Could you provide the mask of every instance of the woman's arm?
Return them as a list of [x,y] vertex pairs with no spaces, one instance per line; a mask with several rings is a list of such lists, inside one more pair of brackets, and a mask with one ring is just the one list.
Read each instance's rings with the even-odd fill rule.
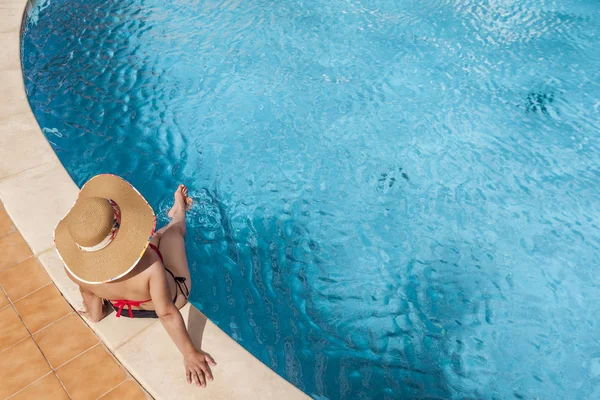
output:
[[80,286],[79,288],[84,302],[85,311],[77,311],[80,315],[84,316],[94,323],[98,322],[103,319],[106,315],[106,311],[103,299],[97,296],[93,293]]
[[85,310],[83,311],[78,310],[79,314],[86,317],[86,318],[95,323],[103,319],[107,314],[104,304],[103,298],[98,297],[93,293],[82,287],[76,279],[71,275],[69,271],[65,268],[64,270],[66,274],[72,281],[78,285],[81,294],[84,302],[84,306]]
[[150,268],[150,294],[157,314],[165,329],[184,357],[184,362],[186,374],[187,382],[192,384],[192,380],[197,386],[206,386],[206,381],[212,381],[213,377],[209,365],[216,365],[211,356],[201,351],[196,350],[190,338],[185,326],[183,318],[180,312],[172,301],[163,265],[159,262],[155,262]]

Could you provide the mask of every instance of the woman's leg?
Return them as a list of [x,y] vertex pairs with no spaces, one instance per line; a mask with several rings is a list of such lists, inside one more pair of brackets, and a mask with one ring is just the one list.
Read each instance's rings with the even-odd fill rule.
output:
[[185,213],[190,209],[193,202],[193,199],[188,196],[188,190],[186,186],[182,184],[178,188],[175,192],[174,197],[175,198],[173,207],[171,209],[168,213],[169,218],[172,220],[166,225],[154,233],[159,239],[165,231],[175,224],[183,220],[184,223],[183,232],[184,237],[186,232],[185,229]]
[[162,234],[159,245],[159,249],[163,256],[163,260],[165,267],[169,269],[175,276],[184,277],[189,280],[190,276],[185,246],[184,234],[185,230],[183,224],[178,223],[171,226]]
[[[186,222],[186,212],[191,204],[191,200],[187,195],[187,188],[181,184],[175,193],[175,203],[169,214],[171,220],[169,224],[157,232],[160,238],[158,247],[163,257],[164,265],[177,277],[181,277],[186,278],[186,283],[188,290],[191,290],[191,280],[185,246]],[[182,305],[186,303],[181,300],[183,296],[180,290],[178,296],[177,305]],[[173,280],[169,275],[168,280]],[[174,298],[175,293],[172,293]]]

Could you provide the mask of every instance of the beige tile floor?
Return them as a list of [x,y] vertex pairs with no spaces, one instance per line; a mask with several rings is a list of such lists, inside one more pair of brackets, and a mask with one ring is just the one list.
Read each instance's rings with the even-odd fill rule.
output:
[[62,296],[29,248],[7,214],[0,200],[0,296],[0,393],[0,399],[143,399],[150,398],[105,348],[94,334]]

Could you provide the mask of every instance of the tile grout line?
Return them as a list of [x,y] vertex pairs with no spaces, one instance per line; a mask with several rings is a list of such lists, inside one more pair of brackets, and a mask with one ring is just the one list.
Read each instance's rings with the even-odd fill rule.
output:
[[90,351],[96,347],[100,344],[99,340],[98,343],[95,344],[89,348],[85,350],[68,360],[64,362],[58,366],[52,369],[55,371],[61,368],[72,361]]
[[39,378],[20,389],[16,392],[7,397],[6,400],[8,400],[11,398],[12,398],[18,394],[23,391],[30,386],[43,379],[49,375],[51,374],[55,374],[54,371],[51,370]]
[[33,334],[32,333],[32,338],[33,336],[35,341],[35,337],[34,336],[40,333],[60,321],[73,314],[74,314],[75,311],[73,311],[59,318],[48,325],[40,329]]
[[[33,257],[35,257],[35,253],[34,255],[32,251],[32,253],[30,256],[23,260],[18,262],[15,264],[8,267],[6,267],[0,271],[0,274],[5,272],[28,260]],[[21,233],[17,230],[15,231],[10,233],[4,236],[0,237],[0,240],[12,234],[17,233]]]
[[56,162],[56,160],[51,160],[53,161],[48,161],[44,163],[27,168],[26,169],[10,175],[5,176],[0,178],[0,183],[1,183],[6,180],[17,176],[23,174],[27,172],[45,165],[50,164]]
[[[14,224],[11,219],[11,222],[12,226],[16,229],[8,231],[8,233],[7,233],[2,236],[0,236],[0,240],[16,232],[18,232],[15,225]],[[0,213],[1,212],[4,210],[0,209]],[[7,268],[11,268],[13,267],[9,267]]]
[[[99,337],[100,342],[109,354],[125,372],[127,376],[135,382],[136,382],[139,387],[142,388],[142,391],[146,397],[150,396],[150,399],[155,399],[148,391],[145,387],[137,378],[123,363],[119,358],[116,353],[121,347],[140,334],[146,330],[150,327],[154,325],[155,321],[143,329],[135,335],[117,347],[116,347],[114,351],[109,348],[105,345]],[[124,380],[121,384],[125,382]]]
[[11,302],[15,303],[20,301],[33,294],[45,288],[53,283],[51,280],[49,283],[45,284],[41,287],[32,291],[24,296],[21,297],[13,301],[12,299]]
[[25,239],[18,228],[17,229],[14,220],[13,222],[11,218],[12,225],[15,226],[16,230],[4,236],[0,237],[0,240],[7,238],[12,235],[19,234],[25,243],[31,254],[31,255],[27,256],[26,258],[19,261],[14,264],[0,268],[0,272],[3,272],[8,270],[14,267],[27,260],[35,255],[30,246]]
[[[49,247],[44,249],[39,251],[40,252],[34,253],[33,254],[39,261],[39,258],[38,257],[43,254],[52,250],[56,248],[55,247],[54,243]],[[41,262],[40,263],[41,265]],[[44,268],[45,270],[45,267]]]
[[[125,379],[101,395],[97,399],[107,394],[121,385],[131,378],[139,384],[131,374],[121,363],[106,345],[97,337],[98,343],[74,357],[68,361],[60,365],[60,366],[53,370],[62,385],[62,382],[56,371],[64,366],[68,363],[90,351],[99,346],[101,346],[108,355],[116,362],[118,367],[125,372]],[[65,389],[66,392],[66,386]]]
[[[98,342],[85,351],[76,356],[72,359],[62,364],[58,368],[53,368],[45,354],[41,349],[32,331],[25,323],[22,317],[14,304],[49,285],[49,284],[41,287],[14,301],[11,300],[5,292],[9,304],[16,313],[29,335],[32,339],[48,364],[51,370],[40,378],[26,386],[27,387],[46,377],[52,372],[63,388],[67,396],[71,399],[71,396],[60,378],[55,371],[66,364],[90,351],[100,344],[102,344],[104,350],[115,359],[120,368],[124,370],[129,378],[125,378],[122,382],[111,389],[108,393],[123,384],[129,379],[137,380],[132,376],[124,365],[119,361],[111,350],[107,348],[99,335],[92,329],[91,329]],[[0,188],[9,183],[9,180],[14,177],[17,182],[26,178],[25,174],[32,170],[41,169],[46,166],[52,167],[56,164],[61,167],[63,166],[54,150],[53,153],[54,159],[29,167],[17,172],[13,172],[5,176],[0,176]],[[25,85],[28,80],[23,76],[23,72],[20,65],[13,68],[3,68],[1,72],[9,71],[19,71],[18,78],[21,81],[18,86],[23,86],[21,90],[25,95],[15,99],[18,102],[24,102],[27,106],[28,103]],[[74,307],[67,299],[53,278],[49,273],[50,281],[60,293],[62,298],[71,308],[70,312],[35,332],[35,335],[45,330],[51,326],[67,317],[75,311]],[[30,119],[37,122],[30,106],[23,111],[13,112],[0,118],[0,125],[8,125],[7,121],[13,118],[28,114]],[[21,26],[17,29],[4,32],[0,32],[3,35],[13,35],[20,38],[25,21],[21,16]],[[32,247],[27,238],[25,238],[18,225],[11,218],[11,221],[17,232],[22,236],[31,252]],[[42,136],[47,147],[52,148],[44,133],[39,128],[36,133]],[[48,247],[48,248],[38,252],[32,252],[35,257],[48,251],[52,250],[53,246]],[[0,206],[7,214],[8,215],[7,207]],[[40,262],[45,272],[48,273],[46,267]],[[138,333],[145,331],[151,324]],[[32,2],[27,1],[29,8]],[[28,12],[27,6],[24,13]],[[16,393],[11,395],[12,398]],[[39,127],[40,124],[35,125]],[[17,393],[24,389],[24,388],[17,392]],[[18,262],[15,266],[19,264]]]
[[[49,283],[41,287],[14,301],[9,297],[4,288],[0,284],[0,289],[6,297],[9,302],[9,304],[1,309],[11,306],[28,333],[28,336],[22,339],[0,352],[0,354],[9,349],[30,338],[42,355],[48,366],[50,371],[9,396],[12,397],[50,374],[54,375],[69,398],[73,399],[62,381],[56,371],[67,364],[90,351],[101,344],[104,349],[117,363],[119,368],[123,369],[126,375],[124,380],[97,398],[102,397],[126,382],[130,378],[135,379],[123,365],[112,351],[102,344],[102,342],[95,332],[86,324],[87,328],[91,330],[98,342],[94,345],[61,364],[55,368],[51,364],[46,355],[42,350],[32,332],[25,322],[15,306],[14,303],[19,301],[40,290],[52,284],[59,292],[64,301],[68,304],[72,311],[54,321],[48,325],[36,331],[35,334],[40,333],[56,323],[75,313],[76,310],[73,307],[67,300],[52,280]],[[33,257],[42,265],[36,255],[32,255],[10,267],[8,269],[12,268]],[[153,325],[153,323],[139,332],[143,332],[144,330]]]
[[[70,399],[71,397],[66,389],[66,388],[56,373],[54,369],[46,356],[35,339],[33,334],[14,305],[13,301],[8,296],[4,288],[0,284],[0,290],[2,290],[9,301],[10,305],[13,309],[21,321],[21,322],[27,331],[31,339],[43,357],[50,369],[55,375],[59,381],[61,385],[69,397]],[[57,289],[65,301],[73,311],[60,318],[48,325],[42,328],[34,333],[38,333],[52,325],[60,320],[64,319],[75,311],[71,305],[66,300],[60,291],[53,282],[48,283],[50,284],[45,285],[41,288],[34,291],[33,293],[51,284]],[[9,347],[10,348],[23,341],[27,339],[26,337],[18,342]],[[90,347],[86,352],[92,349]],[[8,349],[4,349],[1,353]],[[80,355],[84,353],[83,351]]]
[[[158,318],[157,321],[154,321],[131,337],[125,341],[115,348],[113,355],[118,359],[116,355],[116,352],[122,347],[138,336],[140,335],[148,329],[153,326],[158,322]],[[122,364],[120,360],[119,359],[119,363]]]
[[52,371],[63,388],[63,389],[69,398],[69,399],[73,399],[71,395],[64,384],[62,380],[56,371],[68,363],[88,352],[99,345],[101,343],[98,343],[93,346],[74,357],[61,365],[55,369],[50,364],[50,369],[51,367]]
[[58,375],[54,370],[53,372],[56,378],[66,394],[69,399],[72,399],[72,397],[68,391],[64,384]]
[[[39,346],[36,340],[34,339],[33,334],[30,329],[26,324],[19,312],[15,306],[13,301],[10,298],[3,287],[0,285],[1,290],[2,290],[9,301],[10,305],[13,309],[19,318],[21,322],[27,331],[29,335],[29,336],[41,354],[51,370],[52,371],[54,371],[49,361],[46,356],[42,350]],[[53,283],[54,282],[50,282],[49,284],[42,287],[43,288]],[[19,343],[27,339],[27,338],[24,339],[18,342]],[[41,329],[37,331],[40,331],[44,328]],[[2,352],[4,352],[5,348]],[[42,288],[38,289],[39,290]],[[17,344],[16,342],[15,345]]]
[[[15,227],[15,230],[10,231],[4,235],[2,236],[0,236],[0,239],[2,239],[9,236],[10,235],[16,232],[18,232]],[[1,209],[0,212],[2,211]],[[14,227],[14,224],[13,225]]]
[[[6,297],[10,300],[10,305],[13,309],[21,321],[21,322],[27,331],[29,336],[25,338],[11,346],[8,348],[11,348],[20,343],[30,338],[44,359],[44,360],[50,369],[49,373],[53,373],[57,376],[54,371],[49,361],[43,351],[42,351],[30,330],[25,323],[20,314],[8,296]],[[23,390],[31,384],[38,381],[32,382],[20,390]],[[1,290],[5,292],[3,287],[0,286]],[[47,375],[46,373],[42,378]],[[16,394],[15,392],[11,397]],[[66,390],[63,385],[64,390]],[[61,384],[62,386],[62,381]]]
[[50,252],[50,251],[55,249],[55,245],[53,243],[53,245],[45,249],[40,251],[36,254],[34,254],[35,256],[39,258],[39,256],[45,253]]
[[[0,239],[3,239],[10,236],[15,234],[16,233],[20,233],[20,232],[16,227],[11,218],[11,222],[15,228],[15,230],[11,231],[6,234],[2,236],[0,236]],[[10,268],[15,265],[11,265],[11,266],[7,268]],[[33,251],[32,254],[33,256]]]
[[123,381],[119,383],[115,386],[102,394],[100,396],[96,397],[96,400],[100,399],[101,398],[119,387],[120,386],[124,384],[128,379],[127,376]]
[[28,338],[32,338],[33,340],[33,337],[31,333],[25,324],[20,315],[14,306],[12,302],[6,293],[5,289],[0,285],[0,291],[2,291],[6,297],[9,302],[9,304],[4,307],[2,307],[2,310],[7,307],[11,307],[27,331],[29,336],[24,338],[20,340],[8,347],[0,351],[0,354],[9,349],[22,342]]
[[[12,397],[52,373],[56,377],[64,391],[71,400],[72,398],[56,371],[75,359],[81,356],[95,348],[101,345],[108,354],[116,361],[118,365],[126,374],[126,376],[124,380],[97,398],[102,397],[123,384],[131,378],[136,382],[140,384],[122,364],[113,352],[105,346],[93,330],[88,326],[98,341],[96,344],[56,367],[53,367],[50,363],[45,354],[39,346],[34,336],[23,320],[18,311],[6,293],[4,289],[1,285],[0,289],[4,293],[9,301],[9,303],[6,307],[11,306],[21,321],[28,333],[28,336],[22,339],[0,352],[0,354],[7,350],[28,339],[31,338],[43,357],[50,369],[50,371],[34,381],[30,383],[16,392],[9,396]],[[71,305],[67,300],[67,304],[74,310],[34,333],[37,334],[46,329],[75,312],[75,311]],[[54,283],[52,282],[42,287],[45,287]],[[151,323],[150,325],[141,331],[140,333],[152,325]]]
[[[112,358],[125,373],[127,376],[124,381],[119,384],[112,389],[102,395],[103,396],[105,395],[130,379],[137,383],[137,385],[141,388],[145,396],[150,396],[151,399],[154,399],[140,382],[119,359],[116,354],[117,349],[132,339],[130,339],[125,342],[120,346],[113,351],[106,346],[102,341],[100,341],[108,355]],[[155,323],[152,323],[137,334],[139,334]],[[134,337],[138,335],[136,334]]]
[[8,347],[1,351],[0,350],[0,354],[1,354],[6,351],[17,345],[22,342],[28,339],[29,338],[34,338],[30,335],[18,341],[12,345]]
[[[30,337],[44,358],[44,359],[52,371],[52,367],[49,362],[49,361],[39,346],[37,342],[36,342],[30,329],[25,323],[23,319],[18,311],[12,302],[11,305],[13,308],[15,312],[21,321],[23,325],[28,332]],[[27,338],[20,341],[26,340]]]
[[127,372],[130,378],[141,388],[142,392],[146,398],[148,398],[152,400],[156,400],[155,399],[136,377],[131,373],[129,371],[124,365],[119,362],[121,365]]
[[1,284],[0,287],[0,291],[2,291],[2,294],[3,292],[6,298],[9,302],[10,305],[11,303],[10,299],[6,293],[6,292],[2,286]]
[[[70,394],[62,381],[56,371],[70,362],[90,351],[96,347],[101,345],[108,354],[116,361],[118,365],[126,374],[125,379],[117,385],[101,395],[103,396],[115,389],[130,379],[133,379],[139,386],[140,384],[137,380],[122,364],[113,351],[105,346],[101,340],[91,327],[84,321],[82,321],[92,333],[99,342],[56,367],[51,365],[45,354],[39,346],[34,336],[47,329],[58,322],[75,313],[76,311],[71,303],[65,298],[63,294],[52,280],[49,283],[37,289],[18,299],[13,302],[0,285],[0,288],[5,294],[9,302],[7,306],[11,306],[27,330],[29,336],[8,347],[0,352],[1,353],[8,349],[29,338],[31,338],[49,366],[51,370],[50,372],[11,395],[11,397],[51,373],[55,375],[67,395],[71,398]],[[33,333],[27,326],[13,303],[17,302],[46,287],[52,284],[57,289],[65,301],[70,307],[72,311]],[[26,259],[10,267],[10,269],[34,256],[47,274],[43,265],[34,254]],[[137,333],[140,334],[155,323],[152,323]],[[133,338],[132,337],[118,347],[120,347]],[[53,248],[51,247],[43,252],[48,251]]]
[[[54,321],[32,333],[25,323],[17,309],[12,301],[7,297],[11,305],[27,330],[34,341],[35,341],[34,335],[35,335],[46,329],[70,315],[75,313],[76,311],[70,303],[64,297],[58,288],[54,283],[55,282],[50,282],[42,287],[31,292],[31,294],[40,290],[51,284],[54,285],[71,309],[72,311],[63,316],[60,317]],[[16,301],[19,301],[28,296],[28,295],[21,298]],[[2,308],[3,310],[6,306]]]

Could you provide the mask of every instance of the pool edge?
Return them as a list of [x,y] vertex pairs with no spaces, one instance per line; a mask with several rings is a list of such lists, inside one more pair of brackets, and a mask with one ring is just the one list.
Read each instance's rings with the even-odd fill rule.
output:
[[[78,188],[62,165],[39,127],[31,109],[26,95],[20,57],[20,47],[23,22],[32,6],[30,0],[11,0],[0,5],[0,20],[3,27],[0,33],[0,48],[5,57],[0,62],[0,71],[3,90],[0,94],[0,198],[17,228],[64,297],[76,309],[82,306],[78,286],[68,279],[54,249],[52,238],[52,229],[74,202]],[[229,399],[253,397],[264,399],[307,399],[307,395],[266,366],[217,327],[192,305],[188,304],[182,311],[187,324],[197,328],[194,342],[202,341],[204,350],[211,353],[219,365],[214,370],[215,380],[204,389],[195,388],[184,381],[182,357],[158,320],[118,320],[111,316],[97,324],[86,322],[131,375],[141,383],[145,390],[157,399],[210,397],[217,399]]]

